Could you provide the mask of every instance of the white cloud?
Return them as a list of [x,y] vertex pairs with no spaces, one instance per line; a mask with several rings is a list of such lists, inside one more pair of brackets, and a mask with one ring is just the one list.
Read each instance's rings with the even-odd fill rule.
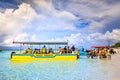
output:
[[[29,11],[26,11],[26,6],[30,6],[29,5],[24,3],[22,4],[21,5],[18,9],[14,11],[13,9],[6,9],[4,13],[0,13],[1,20],[0,21],[0,25],[1,31],[0,32],[6,32],[6,31],[14,33],[20,32],[20,31],[28,26],[26,26],[28,21],[29,23],[34,17],[35,15],[36,17],[35,11],[34,13],[34,9],[33,11],[30,7],[28,7]],[[27,12],[31,11],[30,12],[30,13]]]
[[[4,38],[2,42],[4,42],[1,44],[11,44],[11,40],[15,39],[16,40],[20,40],[18,41],[23,40],[25,40],[27,38],[28,34],[25,32],[22,31],[30,27],[27,25],[33,20],[34,20],[35,17],[37,17],[37,15],[33,8],[30,8],[32,7],[28,4],[24,3],[20,5],[18,9],[14,10],[12,9],[6,9],[4,13],[0,13],[0,19],[1,17],[0,22],[0,34],[4,36],[0,36],[2,38]],[[27,7],[27,11],[26,9]]]
[[119,31],[120,33],[120,29],[115,29],[111,32],[108,31],[104,34],[98,32],[89,34],[90,35],[84,36],[80,33],[72,34],[69,36],[64,36],[64,38],[60,39],[62,38],[52,39],[47,41],[67,41],[68,39],[70,47],[71,45],[75,45],[80,48],[82,46],[88,48],[90,48],[90,44],[92,46],[96,46],[94,45],[98,46],[102,45],[100,46],[105,46],[112,45],[119,41],[120,41],[120,36],[119,38],[120,34]]
[[84,43],[83,37],[82,37],[81,33],[76,33],[78,34],[72,34],[69,36],[64,36],[64,38],[59,38],[48,40],[46,41],[68,41],[68,42],[70,46],[73,45],[79,46]]
[[41,21],[39,18],[39,25],[37,25],[37,32],[38,30],[41,31],[48,29],[51,30],[74,30],[76,29],[74,25],[73,27],[74,23],[72,22],[78,20],[78,18],[74,15],[68,11],[60,11],[56,9],[55,10],[55,6],[54,8],[52,1],[53,2],[52,0],[33,0],[29,1],[25,0],[24,1],[32,5],[34,9],[35,8],[37,12],[38,10],[38,14],[40,14],[44,16],[45,16],[44,20]]
[[[99,31],[102,31],[106,26],[107,23],[108,25],[111,20],[116,18],[119,17],[120,11],[118,7],[119,7],[119,3],[113,4],[114,5],[109,5],[104,1],[95,0],[91,1],[87,0],[82,0],[66,1],[69,2],[65,5],[62,5],[64,9],[60,10],[56,9],[52,0],[22,0],[27,3],[24,3],[20,4],[18,8],[19,9],[6,9],[5,12],[1,13],[0,14],[0,38],[4,37],[2,38],[4,39],[0,41],[5,43],[3,44],[9,44],[13,39],[19,41],[17,40],[26,41],[24,40],[36,41],[45,40],[45,38],[47,42],[48,38],[50,41],[64,41],[69,40],[70,44],[78,44],[76,45],[83,44],[91,44],[100,45],[98,44],[102,41],[112,40],[113,44],[114,43],[120,40],[118,37],[119,35],[120,37],[119,30],[120,29],[115,29],[111,32],[108,31],[104,34]],[[80,19],[84,19],[83,23],[87,21],[90,23],[87,28],[80,28],[76,27],[74,22],[78,21]],[[89,33],[87,30],[89,30],[94,31]],[[62,38],[58,36],[62,34]],[[112,38],[110,37],[112,34]],[[57,1],[58,3],[60,2],[58,1]],[[60,33],[57,32],[62,32]]]
[[118,17],[120,12],[119,6],[120,8],[120,3],[118,3],[114,5],[110,5],[106,7],[109,7],[104,11],[102,12],[97,16],[101,17],[105,17],[103,16],[107,15],[113,18],[116,17]]
[[[28,20],[28,22],[32,20],[36,17],[38,16],[36,16],[37,14],[33,8],[28,4],[24,3],[22,3],[17,10],[14,11],[13,14],[15,17],[16,18],[17,17],[21,18],[23,20]],[[17,18],[17,19],[18,19],[19,18]]]
[[[98,33],[93,33],[87,36],[87,37],[90,43],[91,41],[93,45],[109,45],[108,44],[112,45],[119,41],[120,41],[120,36],[119,38],[120,34],[119,31],[120,33],[120,29],[115,29],[111,32],[108,31],[104,34],[100,33],[96,32]],[[96,43],[97,43],[98,44],[96,44]]]
[[75,34],[72,34],[68,37],[64,37],[64,39],[69,41],[69,44],[74,45],[79,45],[83,43],[83,39],[81,34],[79,33]]
[[12,35],[10,35],[3,41],[2,45],[4,45],[11,46],[13,41],[28,41],[27,37],[28,39],[28,34],[26,33],[22,33],[18,34],[16,36]]
[[100,1],[98,0],[92,0],[94,1],[86,0],[75,0],[71,1],[68,1],[64,7],[63,6],[63,10],[66,10],[77,15],[79,15],[79,17],[84,19],[90,22],[90,24],[88,28],[89,29],[95,29],[97,31],[101,31],[105,28],[107,27],[106,24],[110,24],[112,20],[118,18],[120,13],[120,9],[117,7],[120,7],[120,2],[111,4],[109,3],[105,0]]
[[52,1],[50,0],[32,0],[29,2],[31,5],[31,1],[34,7],[35,5],[35,8],[42,12],[43,14],[47,14],[47,15],[53,12],[54,10],[55,12],[54,6],[53,8]]
[[36,35],[34,34],[30,36],[30,38],[31,36],[30,41],[40,41]]
[[[2,40],[6,40],[1,42],[5,43],[3,44],[10,43],[11,43],[11,39],[12,41],[13,39],[17,41],[23,41],[27,40],[34,41],[40,38],[36,35],[41,31],[45,31],[43,30],[50,31],[58,30],[61,31],[68,30],[72,30],[76,29],[70,21],[78,19],[74,16],[74,15],[66,11],[64,11],[60,12],[54,9],[52,4],[48,2],[43,0],[44,1],[39,1],[38,3],[35,1],[32,2],[36,5],[38,5],[38,9],[39,7],[41,11],[42,10],[43,13],[36,13],[36,11],[32,8],[30,4],[23,3],[20,5],[19,5],[18,9],[12,10],[14,9],[6,9],[4,13],[0,13],[1,20],[0,21],[0,34],[3,35],[8,35]],[[49,12],[49,15],[44,13],[47,13],[45,10]],[[32,31],[34,34],[29,33]],[[37,25],[36,23],[37,20]],[[40,36],[42,35],[41,33]],[[23,36],[22,38],[20,37]],[[2,37],[1,35],[0,37]],[[45,4],[42,4],[43,3]]]
[[76,20],[78,18],[76,17],[71,13],[66,11],[60,11],[62,12],[58,12],[54,15],[57,17],[63,20],[68,20],[66,21],[72,20]]

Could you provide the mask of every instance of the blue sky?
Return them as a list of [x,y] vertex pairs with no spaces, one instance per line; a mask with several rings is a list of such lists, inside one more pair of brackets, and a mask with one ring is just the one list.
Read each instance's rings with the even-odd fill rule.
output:
[[19,41],[65,41],[69,40],[69,45],[75,45],[78,47],[82,46],[88,48],[91,46],[96,45],[109,45],[109,41],[111,46],[112,45],[117,42],[120,41],[120,18],[119,13],[120,15],[120,8],[119,10],[120,4],[120,0],[69,0],[0,0],[0,45],[5,45],[7,46],[12,45],[12,40]]

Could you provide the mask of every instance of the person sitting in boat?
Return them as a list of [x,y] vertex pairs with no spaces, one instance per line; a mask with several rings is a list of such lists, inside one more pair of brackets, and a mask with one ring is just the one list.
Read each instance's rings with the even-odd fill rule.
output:
[[39,54],[40,53],[39,49],[36,49],[36,47],[33,53],[35,54]]
[[41,51],[42,55],[43,54],[47,53],[46,45],[45,47],[44,45]]
[[68,45],[68,49],[67,47],[68,51],[68,53],[72,53],[71,49],[70,49]]
[[65,53],[67,53],[67,47],[65,46],[63,50],[64,50]]
[[54,54],[54,52],[51,47],[48,52],[50,54]]
[[59,53],[61,54],[65,52],[63,50],[60,46],[59,48]]
[[29,47],[26,51],[27,54],[32,54],[32,51]]

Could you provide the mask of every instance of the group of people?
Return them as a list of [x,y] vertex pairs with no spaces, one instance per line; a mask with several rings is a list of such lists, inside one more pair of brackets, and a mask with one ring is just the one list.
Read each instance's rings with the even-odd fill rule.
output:
[[96,58],[99,56],[100,59],[106,58],[111,59],[111,54],[115,54],[115,51],[113,49],[105,48],[101,48],[99,49],[89,50],[91,51],[86,50],[86,54],[87,58],[93,58],[91,59]]
[[[69,53],[74,54],[75,52],[78,56],[80,54],[78,49],[74,47],[76,46],[73,45],[70,49],[69,45],[68,47],[66,46],[63,48],[59,47],[58,53],[61,54],[65,54]],[[48,51],[47,52],[46,46],[43,46],[41,50],[39,49],[34,48],[36,49],[33,51],[34,54],[40,54],[38,53],[47,54],[54,54],[54,50],[51,48],[50,47]],[[29,47],[27,50],[26,48],[26,53],[28,54],[32,54],[32,51]]]
[[75,47],[73,45],[70,49],[69,45],[68,47],[66,46],[63,48],[59,47],[59,53],[61,54],[70,53],[74,53],[75,51]]
[[[35,54],[43,53],[43,54],[47,53],[47,50],[45,46],[43,46],[43,47],[40,52],[40,49],[35,48],[35,50],[33,52]],[[32,51],[29,47],[28,50],[27,48],[25,53],[28,54],[32,54]],[[49,51],[50,49],[49,54],[51,50],[52,53],[52,49],[50,47]]]
[[77,54],[77,58],[79,58],[80,53],[77,47],[76,49],[74,45],[70,48],[68,45],[68,47],[66,46],[63,48],[59,47],[59,54],[68,54],[66,53],[73,54]]
[[[91,50],[86,50],[86,54],[87,58],[93,58],[91,59],[99,57],[101,59],[106,58],[111,59],[111,54],[115,54],[116,53],[113,49],[105,48],[101,48],[97,49]],[[61,54],[69,54],[67,53],[72,54],[77,54],[78,59],[80,54],[80,53],[77,47],[76,49],[73,45],[71,48],[69,46],[65,46],[64,48],[59,47],[58,53],[57,51],[56,53]],[[35,49],[33,52],[35,54],[41,54],[39,53],[44,54],[54,54],[55,52],[54,51],[52,48],[48,48],[50,49],[47,51],[46,46],[42,46],[44,47],[40,50],[41,49]],[[28,54],[32,54],[32,50],[29,48],[26,50],[27,55]],[[84,51],[84,49],[81,50]]]

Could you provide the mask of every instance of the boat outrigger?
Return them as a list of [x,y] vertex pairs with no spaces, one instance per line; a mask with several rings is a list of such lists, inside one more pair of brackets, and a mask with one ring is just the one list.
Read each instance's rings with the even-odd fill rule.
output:
[[25,44],[28,45],[32,45],[30,46],[36,45],[40,45],[38,46],[43,45],[44,45],[44,46],[41,50],[39,46],[39,49],[34,49],[34,52],[33,49],[28,48],[26,51],[21,51],[21,45],[20,47],[20,51],[14,52],[11,53],[11,60],[16,61],[17,61],[24,60],[22,61],[30,60],[28,61],[33,60],[77,60],[79,57],[79,51],[77,51],[70,53],[68,50],[68,48],[66,48],[66,51],[63,51],[61,47],[59,47],[59,51],[56,49],[53,50],[51,47],[48,52],[47,48],[46,50],[46,45],[50,46],[49,45],[55,46],[55,47],[59,45],[59,46],[62,45],[66,45],[64,46],[68,47],[68,42],[13,42],[14,44],[18,44],[22,45],[20,44],[25,45]]

